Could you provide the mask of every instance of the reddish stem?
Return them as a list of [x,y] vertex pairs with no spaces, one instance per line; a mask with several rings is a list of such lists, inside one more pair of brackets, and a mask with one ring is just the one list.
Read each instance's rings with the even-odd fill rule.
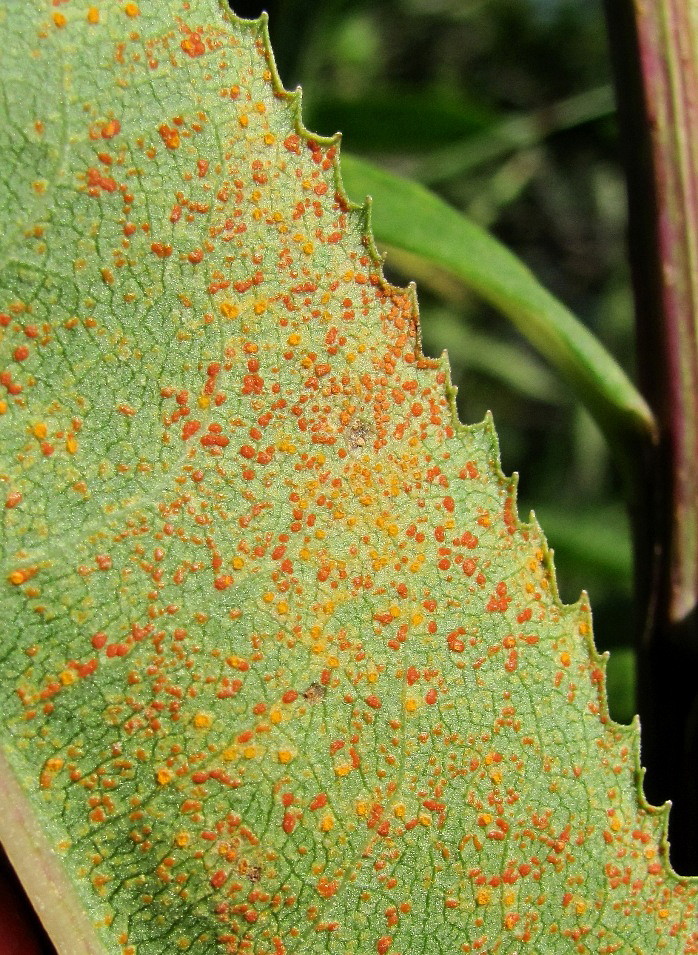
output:
[[634,509],[637,599],[639,618],[639,706],[642,723],[642,759],[647,768],[646,791],[651,802],[675,801],[670,818],[673,865],[684,874],[698,873],[698,682],[698,446],[698,18],[693,0],[607,0],[607,16],[616,76],[622,140],[626,148],[629,209],[629,243],[634,286],[638,340],[638,368],[641,385],[660,423],[660,444],[637,464],[643,468],[642,494]]
[[0,846],[0,955],[56,955],[55,950],[44,930],[6,856]]

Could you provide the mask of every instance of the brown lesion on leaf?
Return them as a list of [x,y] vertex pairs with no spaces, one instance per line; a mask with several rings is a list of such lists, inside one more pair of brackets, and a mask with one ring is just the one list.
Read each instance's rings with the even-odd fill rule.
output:
[[365,421],[358,421],[349,428],[347,434],[347,443],[350,449],[355,452],[360,452],[370,445],[373,435],[373,430]]
[[307,689],[303,691],[302,695],[306,701],[313,703],[322,701],[325,697],[327,692],[327,688],[318,682],[314,682],[309,685]]

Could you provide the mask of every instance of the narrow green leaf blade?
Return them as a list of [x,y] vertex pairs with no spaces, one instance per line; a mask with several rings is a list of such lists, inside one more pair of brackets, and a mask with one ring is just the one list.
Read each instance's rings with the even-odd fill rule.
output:
[[565,306],[543,287],[524,264],[492,236],[419,184],[409,181],[354,156],[343,155],[343,177],[348,192],[356,197],[368,194],[373,198],[372,226],[377,242],[415,254],[462,281],[510,319],[521,333],[551,364],[567,382],[595,418],[615,449],[624,454],[633,446],[638,434],[653,437],[656,427],[653,415],[648,405],[616,361],[586,327],[573,316]]

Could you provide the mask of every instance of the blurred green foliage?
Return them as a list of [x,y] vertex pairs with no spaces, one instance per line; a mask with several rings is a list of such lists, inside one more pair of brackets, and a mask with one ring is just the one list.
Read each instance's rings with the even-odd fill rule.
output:
[[[231,2],[241,16],[255,16],[267,8],[279,73],[288,89],[302,83],[305,124],[325,136],[342,129],[345,148],[425,183],[504,241],[555,295],[569,306],[632,374],[633,344],[632,307],[625,247],[625,191],[620,165],[603,14],[597,0],[356,0]],[[449,349],[461,420],[470,423],[492,410],[500,438],[504,471],[520,471],[519,511],[524,518],[533,506],[555,552],[559,588],[564,601],[575,601],[582,586],[589,591],[594,612],[597,647],[613,651],[608,675],[612,715],[625,722],[633,713],[631,554],[622,490],[605,443],[592,420],[503,318],[458,288],[420,273],[419,294],[425,352],[434,355]],[[409,261],[391,255],[386,264],[387,277],[401,284],[412,278]]]

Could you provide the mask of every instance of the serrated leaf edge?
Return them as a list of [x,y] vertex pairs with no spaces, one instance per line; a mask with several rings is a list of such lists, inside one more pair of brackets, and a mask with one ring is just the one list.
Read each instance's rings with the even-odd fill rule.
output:
[[[519,515],[517,500],[518,474],[505,475],[502,469],[499,442],[492,415],[489,410],[481,422],[466,424],[460,421],[456,405],[457,387],[452,384],[449,358],[446,349],[437,360],[446,377],[444,388],[456,435],[484,432],[490,442],[494,478],[503,483],[513,498],[516,530],[533,530],[540,538],[544,562],[550,574],[551,590],[549,600],[563,613],[589,625],[583,638],[587,646],[590,662],[601,669],[602,677],[598,685],[599,719],[607,736],[613,730],[625,737],[632,752],[638,809],[657,819],[660,824],[659,853],[666,873],[684,884],[698,886],[698,876],[680,876],[672,867],[669,860],[668,819],[671,801],[659,806],[651,805],[644,796],[643,782],[645,770],[641,763],[641,745],[640,722],[637,713],[629,725],[616,722],[609,714],[606,672],[610,652],[599,653],[594,642],[592,616],[585,590],[574,604],[565,604],[560,598],[554,561],[554,551],[549,546],[543,530],[531,510],[529,521],[522,521]],[[346,192],[341,175],[341,131],[329,137],[319,135],[306,128],[302,119],[302,89],[286,90],[277,70],[268,28],[269,16],[264,12],[256,21],[238,17],[228,6],[227,0],[217,0],[225,19],[249,27],[256,26],[260,31],[274,92],[290,105],[296,133],[307,142],[315,142],[323,146],[335,146],[337,151],[332,161],[337,191],[349,209],[363,214],[362,239],[374,265],[378,268],[384,289],[410,295],[417,330],[415,344],[418,357],[423,357],[419,308],[416,285],[412,283],[405,289],[394,285],[385,278],[383,271],[384,256],[378,250],[373,234],[371,222],[372,198],[368,195],[361,204],[351,199]]]

